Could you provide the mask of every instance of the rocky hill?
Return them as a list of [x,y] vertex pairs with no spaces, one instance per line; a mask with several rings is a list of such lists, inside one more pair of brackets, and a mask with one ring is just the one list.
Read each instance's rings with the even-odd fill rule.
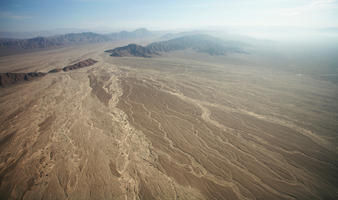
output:
[[111,54],[111,56],[118,57],[129,57],[133,56],[140,57],[150,57],[153,55],[158,55],[157,51],[153,50],[150,48],[144,47],[140,45],[134,44],[130,44],[126,46],[120,47],[110,50],[104,51]]
[[79,62],[72,65],[67,66],[63,68],[63,71],[68,71],[76,69],[78,69],[90,66],[96,63],[98,61],[91,59],[86,59],[88,60],[84,60]]
[[0,73],[0,87],[18,83],[26,81],[29,81],[46,75],[46,73],[36,72],[30,72],[28,73]]
[[111,53],[111,56],[127,56],[146,57],[150,57],[156,55],[160,55],[161,53],[173,51],[191,49],[197,52],[204,53],[211,55],[224,55],[228,53],[245,53],[240,46],[234,42],[230,41],[226,41],[207,35],[190,35],[164,41],[156,42],[150,44],[144,47],[139,45],[133,44],[128,45],[123,47],[119,47],[111,50],[107,50],[106,52]]
[[[23,82],[33,80],[46,75],[47,73],[39,72],[19,73],[14,73],[8,72],[6,73],[0,73],[0,87],[4,87]],[[56,73],[62,71],[62,70],[66,72],[72,70],[88,67],[97,63],[97,61],[93,59],[89,58],[89,59],[84,60],[71,65],[69,65],[61,69],[62,68],[56,68],[52,70],[51,69],[48,73]]]

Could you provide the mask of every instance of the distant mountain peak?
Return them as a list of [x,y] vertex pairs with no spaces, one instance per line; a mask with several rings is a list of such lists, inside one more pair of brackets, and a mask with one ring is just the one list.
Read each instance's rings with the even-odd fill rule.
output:
[[140,29],[137,29],[133,32],[151,32],[145,28],[138,28]]

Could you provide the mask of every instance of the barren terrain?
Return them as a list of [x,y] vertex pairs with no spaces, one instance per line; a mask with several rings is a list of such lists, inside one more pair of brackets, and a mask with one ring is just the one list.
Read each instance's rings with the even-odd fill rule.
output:
[[332,82],[299,75],[279,69],[228,61],[228,57],[216,57],[214,63],[197,53],[179,57],[175,53],[153,58],[113,58],[103,51],[121,45],[122,44],[97,44],[0,57],[0,72],[45,72],[91,58],[99,61],[89,67],[64,72],[52,73],[38,79],[0,89],[0,199],[288,199],[338,199],[338,86]]

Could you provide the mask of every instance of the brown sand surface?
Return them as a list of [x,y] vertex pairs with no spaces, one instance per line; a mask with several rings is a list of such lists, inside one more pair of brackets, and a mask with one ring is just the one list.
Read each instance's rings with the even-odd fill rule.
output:
[[214,62],[202,59],[200,54],[178,57],[174,54],[153,58],[113,58],[102,52],[116,44],[100,44],[30,53],[0,58],[0,72],[18,72],[39,71],[44,72],[70,65],[84,59],[92,58],[99,61],[92,66],[65,72],[51,73],[39,79],[0,89],[0,199],[287,199],[338,199],[338,126],[338,86],[332,83],[271,68],[227,63],[225,59],[219,58]]

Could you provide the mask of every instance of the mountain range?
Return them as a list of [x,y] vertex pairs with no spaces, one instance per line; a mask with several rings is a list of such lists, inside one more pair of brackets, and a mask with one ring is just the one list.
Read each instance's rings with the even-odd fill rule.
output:
[[91,32],[76,33],[72,33],[54,36],[46,37],[37,37],[29,39],[0,39],[0,49],[4,50],[27,49],[38,49],[56,47],[64,46],[68,45],[81,44],[103,42],[127,39],[135,39],[148,37],[152,35],[152,33],[146,29],[142,28],[131,32],[123,31],[115,33],[107,34],[99,34]]
[[191,49],[197,52],[204,53],[211,55],[224,55],[228,53],[246,53],[242,49],[241,45],[232,41],[225,41],[221,39],[211,36],[203,34],[193,35],[185,36],[163,41],[157,42],[152,43],[146,46],[143,46],[135,44],[129,44],[129,45],[105,51],[116,57],[130,56],[141,57],[151,57],[155,55],[160,55],[161,53],[173,51]]

